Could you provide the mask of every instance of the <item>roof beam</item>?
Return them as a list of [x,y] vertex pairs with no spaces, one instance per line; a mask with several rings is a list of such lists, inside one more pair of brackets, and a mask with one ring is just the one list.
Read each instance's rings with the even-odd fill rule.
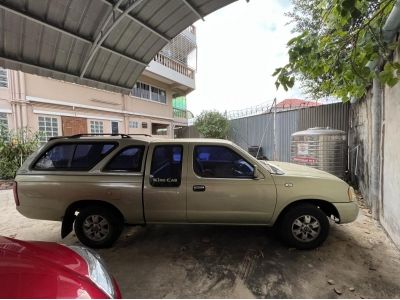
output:
[[[34,64],[28,63],[10,58],[4,57],[5,56],[0,56],[0,61],[2,60],[6,62],[17,64],[19,64],[23,66],[34,68],[41,70],[59,74],[64,76],[68,76],[79,80],[81,79],[79,76],[54,69],[52,69],[41,66]],[[95,79],[85,78],[81,80],[83,80],[95,83],[100,83],[117,88],[126,92],[129,93],[131,92],[131,89],[127,88],[127,87],[114,84]]]
[[200,19],[204,21],[206,20],[204,18],[196,8],[186,0],[182,0],[186,6],[190,8],[195,15]]
[[[54,30],[68,36],[88,44],[93,44],[93,41],[90,40],[74,33],[68,31],[59,27],[52,25],[41,20],[35,17],[33,17],[23,12],[14,9],[4,5],[5,4],[0,4],[0,8],[31,21],[39,24],[43,26]],[[101,45],[100,48],[108,52],[110,52],[116,55],[123,57],[128,60],[139,64],[146,67],[149,65],[146,63],[135,58],[128,56],[125,54]]]
[[[128,14],[127,17],[128,18],[134,22],[145,28],[162,39],[167,43],[171,41],[172,40],[165,35],[149,25],[141,21],[130,14]],[[107,0],[100,0],[100,1],[109,6],[113,6],[114,5]],[[117,11],[121,13],[124,11],[119,8],[116,8],[116,12]]]
[[[84,65],[81,72],[80,77],[83,78],[88,68],[96,54],[105,40],[119,23],[128,15],[130,11],[131,11],[143,2],[145,0],[137,0],[132,3],[115,19],[114,18],[115,9],[119,7],[119,5],[125,0],[119,0],[115,5],[109,15],[109,16],[103,25],[90,50],[88,59]],[[113,19],[111,24],[105,32],[103,32],[111,19]]]

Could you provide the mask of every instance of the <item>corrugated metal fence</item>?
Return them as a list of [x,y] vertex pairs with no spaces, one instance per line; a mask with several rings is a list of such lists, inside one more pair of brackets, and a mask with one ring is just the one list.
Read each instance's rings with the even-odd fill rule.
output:
[[275,125],[276,145],[275,149],[276,155],[274,159],[274,114],[270,113],[248,117],[232,120],[230,129],[229,138],[234,142],[246,150],[252,146],[258,146],[261,144],[263,154],[269,159],[290,162],[290,145],[291,135],[295,132],[314,127],[330,127],[348,132],[349,122],[349,104],[335,103],[334,104],[324,105],[313,107],[303,108],[295,110],[277,112],[275,118]]

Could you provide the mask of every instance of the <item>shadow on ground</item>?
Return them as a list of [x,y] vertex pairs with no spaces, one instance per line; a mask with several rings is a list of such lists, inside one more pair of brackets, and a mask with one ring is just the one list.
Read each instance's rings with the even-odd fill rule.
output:
[[[123,296],[129,298],[323,298],[400,298],[400,254],[378,224],[371,217],[367,209],[362,209],[356,223],[342,225],[332,224],[330,236],[322,247],[311,251],[300,251],[283,246],[275,236],[273,230],[262,227],[244,227],[185,225],[157,225],[127,228],[113,248],[97,251],[103,256],[109,268],[120,284]],[[39,240],[61,242],[69,244],[80,244],[72,234],[62,241],[60,237],[60,223],[27,219],[16,211],[11,191],[0,191],[0,234],[27,240]]]
[[[348,226],[340,226],[333,224],[330,237],[322,248],[310,251],[300,251],[284,247],[275,236],[274,231],[261,227],[250,227],[161,225],[128,229],[114,248],[100,251],[110,265],[111,269],[119,281],[125,297],[156,298],[160,297],[197,298],[251,297],[264,298],[319,298],[400,297],[400,262],[398,252],[388,253],[386,257],[375,247],[374,242],[360,240],[351,233],[352,228]],[[327,280],[333,280],[333,286]],[[393,260],[389,255],[394,254]]]

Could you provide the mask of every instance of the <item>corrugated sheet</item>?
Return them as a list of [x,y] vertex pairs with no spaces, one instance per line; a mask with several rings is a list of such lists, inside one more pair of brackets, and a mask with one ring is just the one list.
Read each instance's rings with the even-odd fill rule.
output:
[[298,130],[305,130],[309,128],[316,127],[330,127],[334,129],[344,130],[342,131],[348,132],[349,124],[349,112],[350,104],[338,103],[334,103],[334,104],[318,106],[319,107],[304,108],[298,110],[299,116]]
[[0,67],[17,70],[25,72],[128,94],[131,90],[135,81],[158,52],[174,37],[197,20],[236,0],[193,0],[187,1],[175,0],[28,0],[0,0]]
[[291,135],[298,131],[314,127],[329,127],[347,132],[349,125],[349,104],[336,103],[334,104],[324,105],[316,107],[312,107],[280,112],[276,112],[276,125],[275,129],[276,135],[276,157],[274,157],[274,125],[273,127],[274,118],[273,113],[259,115],[239,119],[231,120],[231,125],[229,137],[234,142],[246,150],[251,146],[257,146],[261,145],[264,154],[269,159],[273,159],[290,162],[290,151]]
[[282,161],[286,161],[286,162],[290,161],[290,150],[291,136],[294,132],[298,131],[298,127],[299,117],[298,111],[294,110],[289,111],[277,113],[276,120],[276,137],[277,143],[276,160]]

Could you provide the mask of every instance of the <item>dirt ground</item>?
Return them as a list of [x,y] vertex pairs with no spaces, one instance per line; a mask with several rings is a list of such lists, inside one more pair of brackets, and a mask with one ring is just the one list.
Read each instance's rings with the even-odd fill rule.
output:
[[[98,251],[103,257],[119,283],[124,297],[135,298],[380,298],[400,298],[400,252],[387,237],[377,222],[372,219],[367,209],[362,207],[359,217],[355,223],[342,225],[332,224],[329,238],[322,247],[311,251],[300,251],[282,246],[275,237],[273,231],[262,227],[195,226],[173,225],[164,226],[132,227],[126,229],[114,248]],[[27,219],[16,211],[11,191],[0,191],[0,234],[21,239],[62,242],[67,245],[79,243],[72,234],[64,240],[60,240],[60,223]]]

